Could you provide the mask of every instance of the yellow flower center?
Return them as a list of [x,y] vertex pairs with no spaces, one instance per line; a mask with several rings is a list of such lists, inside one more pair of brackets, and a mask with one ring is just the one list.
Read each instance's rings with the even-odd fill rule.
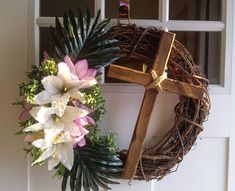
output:
[[53,116],[52,114],[52,118],[55,122],[59,122],[60,118],[55,114]]
[[68,88],[66,87],[64,87],[63,92],[67,92],[68,90]]

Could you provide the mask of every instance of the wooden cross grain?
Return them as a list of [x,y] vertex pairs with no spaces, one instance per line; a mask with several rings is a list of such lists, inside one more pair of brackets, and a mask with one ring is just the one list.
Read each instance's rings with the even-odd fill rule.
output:
[[146,73],[128,68],[111,64],[108,73],[108,77],[135,83],[143,85],[146,87],[141,107],[138,116],[135,128],[129,148],[124,168],[123,177],[125,179],[132,179],[136,171],[143,147],[151,114],[159,89],[162,91],[166,91],[190,97],[197,99],[202,99],[204,92],[204,88],[172,79],[166,78],[168,77],[163,78],[163,74],[165,73],[168,61],[175,37],[175,34],[167,32],[164,32],[160,41],[158,49],[155,58],[152,69],[152,76],[150,73]]

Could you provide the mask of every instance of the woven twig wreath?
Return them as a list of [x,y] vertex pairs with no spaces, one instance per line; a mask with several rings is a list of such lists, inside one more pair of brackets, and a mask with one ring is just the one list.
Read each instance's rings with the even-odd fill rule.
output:
[[[198,135],[203,129],[202,125],[204,121],[206,121],[209,113],[210,105],[210,101],[208,93],[208,81],[201,73],[198,66],[194,62],[190,54],[182,44],[175,40],[173,45],[167,65],[167,73],[170,78],[202,87],[204,90],[204,95],[201,100],[190,98],[185,96],[179,95],[179,103],[177,103],[174,109],[175,113],[175,123],[169,132],[159,141],[151,146],[142,150],[142,154],[137,168],[135,174],[134,179],[142,180],[161,179],[165,176],[173,171],[172,169],[183,160],[184,155],[187,154],[194,144]],[[130,25],[120,25],[114,26],[111,30],[111,36],[119,40],[119,44],[120,50],[119,54],[121,57],[120,62],[124,63],[131,59],[141,63],[146,63],[149,69],[152,65],[154,60],[155,53],[159,44],[163,31],[160,30],[153,27],[149,28],[138,27],[132,24]],[[121,155],[125,161],[127,152],[122,150]]]

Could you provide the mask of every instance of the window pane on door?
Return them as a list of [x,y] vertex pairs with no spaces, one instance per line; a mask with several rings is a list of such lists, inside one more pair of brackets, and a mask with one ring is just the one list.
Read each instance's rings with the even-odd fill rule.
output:
[[171,20],[217,20],[217,21],[221,20],[222,10],[222,0],[170,0],[170,5],[169,16]]
[[221,52],[221,32],[190,32],[172,31],[177,34],[176,35],[176,39],[184,45],[188,50],[192,56],[196,64],[199,65],[201,71],[205,74],[212,84],[219,84],[220,80],[220,74]]
[[[219,84],[220,82],[220,74],[221,52],[221,32],[191,32],[171,31],[175,33],[176,33],[176,39],[184,46],[185,46],[192,56],[195,63],[195,64],[199,65],[200,69],[204,75],[208,78],[211,84]],[[129,63],[124,66],[126,66],[137,70],[141,70],[142,62],[138,63],[134,62],[135,63]],[[122,81],[109,78],[106,75],[105,81],[107,83],[126,83]],[[107,74],[107,68],[106,70],[106,74]]]
[[50,34],[50,30],[49,28],[45,28],[41,27],[40,30],[40,44],[39,42],[40,50],[40,57],[39,64],[43,59],[43,53],[44,51],[48,52],[50,49],[49,44]]
[[[158,19],[158,8],[159,0],[144,0],[146,1],[140,0],[135,0],[130,2],[130,15],[131,19]],[[108,18],[117,18],[118,11],[119,7],[119,0],[106,0],[105,3],[105,17]]]
[[68,11],[70,9],[74,11],[77,11],[78,7],[79,8],[84,12],[86,8],[87,7],[88,7],[90,11],[92,16],[94,15],[94,0],[55,0],[41,0],[40,3],[40,16],[48,16],[46,17],[55,16],[63,16],[64,11]]
[[[193,58],[195,63],[200,67],[201,71],[205,74],[212,84],[219,84],[220,80],[220,74],[221,52],[221,32],[189,32],[175,31],[171,31],[176,33],[176,39],[188,49]],[[40,28],[40,62],[43,57],[43,51],[47,51],[50,50],[49,44],[49,40],[50,36],[49,28]],[[132,69],[142,70],[142,62],[138,63],[130,60],[127,67],[134,68]],[[120,81],[108,78],[106,78],[105,81],[107,83],[111,83],[120,82]]]

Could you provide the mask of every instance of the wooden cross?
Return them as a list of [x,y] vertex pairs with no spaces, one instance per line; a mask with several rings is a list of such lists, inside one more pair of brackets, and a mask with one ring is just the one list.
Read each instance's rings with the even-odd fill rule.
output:
[[125,179],[131,179],[134,177],[141,154],[143,148],[144,140],[146,136],[148,126],[152,110],[159,90],[166,91],[190,97],[197,99],[202,99],[205,90],[201,87],[179,81],[173,79],[167,78],[166,73],[166,69],[171,50],[175,39],[175,34],[167,32],[164,32],[160,41],[159,47],[157,52],[155,58],[151,72],[151,74],[112,64],[109,69],[108,73],[108,77],[135,83],[142,85],[146,87],[141,107],[138,116],[135,128],[129,148],[124,168],[123,177]]

